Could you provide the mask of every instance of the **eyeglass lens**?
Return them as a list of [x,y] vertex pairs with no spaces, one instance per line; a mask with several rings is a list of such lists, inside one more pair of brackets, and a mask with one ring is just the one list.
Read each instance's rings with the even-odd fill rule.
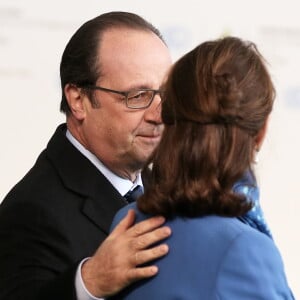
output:
[[128,107],[133,108],[140,108],[147,107],[151,102],[154,96],[155,91],[149,90],[138,90],[134,91],[130,91],[127,96],[127,103]]

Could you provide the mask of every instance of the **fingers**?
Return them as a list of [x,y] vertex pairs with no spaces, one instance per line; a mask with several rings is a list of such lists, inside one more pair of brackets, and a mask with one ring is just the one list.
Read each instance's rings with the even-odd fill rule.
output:
[[[135,258],[135,265],[137,266],[142,265],[148,262],[161,257],[167,254],[169,249],[167,245],[163,244],[149,250],[147,250],[141,251],[136,253]],[[136,267],[128,270],[127,279],[131,282],[146,278],[151,277],[157,274],[159,270],[157,266],[153,265],[150,266]]]
[[153,260],[157,259],[167,254],[169,250],[169,249],[168,245],[164,244],[163,244],[153,248],[136,252],[133,258],[134,262],[133,262],[135,266],[139,266],[149,262]]
[[[153,217],[138,223],[132,226],[134,222],[135,218],[135,214],[134,210],[130,209],[127,214],[120,222],[111,233],[109,237],[115,237],[124,233],[127,232],[128,236],[132,238],[138,237],[144,235],[149,232],[154,233],[149,237],[152,237],[149,242],[146,241],[148,245],[152,245],[151,244],[164,238],[170,235],[170,230],[165,227],[161,230],[156,231],[155,229],[161,226],[165,222],[165,218],[161,216]],[[143,242],[142,240],[139,242]]]
[[133,225],[135,218],[135,213],[133,209],[130,209],[127,214],[120,222],[111,233],[110,236],[113,236],[121,234],[126,231],[129,227]]
[[138,223],[135,225],[130,229],[130,233],[132,234],[132,237],[137,237],[146,233],[149,232],[153,231],[154,229],[159,227],[165,222],[165,218],[161,216],[156,216],[158,217],[153,217]]
[[[138,252],[135,254],[134,263],[137,266],[142,265],[153,260],[161,257],[167,254],[169,249],[167,245],[163,244],[158,246],[151,249]],[[159,270],[157,266],[153,265],[149,266],[137,267],[129,269],[127,274],[127,278],[129,282],[133,282],[142,279],[151,277],[157,274]]]
[[129,270],[127,276],[127,277],[130,282],[134,282],[138,280],[148,278],[153,276],[157,274],[158,272],[158,267],[156,266],[149,266],[147,267],[137,268]]
[[82,277],[87,288],[92,294],[102,298],[114,294],[130,284],[132,282],[145,278],[154,276],[158,271],[158,267],[154,265],[144,265],[167,254],[170,248],[165,244],[157,244],[171,235],[171,229],[166,226],[162,226],[166,219],[162,217],[156,217],[150,218],[134,225],[135,218],[135,214],[134,210],[129,210],[127,214],[115,228],[112,232],[101,245],[91,259],[82,265]]
[[141,250],[145,249],[154,244],[165,239],[171,235],[171,230],[169,227],[165,226],[140,235],[132,239],[131,240],[131,248],[138,251]]

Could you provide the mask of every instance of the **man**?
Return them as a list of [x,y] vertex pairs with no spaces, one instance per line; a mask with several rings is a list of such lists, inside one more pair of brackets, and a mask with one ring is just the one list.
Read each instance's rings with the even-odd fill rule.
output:
[[141,169],[158,143],[163,129],[160,115],[161,87],[171,63],[170,54],[160,34],[151,24],[134,14],[122,12],[113,12],[101,15],[82,25],[68,43],[62,57],[61,68],[62,101],[61,110],[66,113],[66,124],[60,125],[33,167],[19,183],[11,190],[2,203],[0,209],[0,300],[23,299],[79,299],[96,299],[112,295],[136,280],[153,276],[159,271],[155,266],[141,266],[145,263],[162,256],[168,252],[168,245],[152,246],[170,235],[170,228],[162,226],[164,220],[161,216],[133,226],[134,212],[130,212],[113,232],[107,237],[112,219],[116,212],[128,202],[123,196],[131,189],[142,184]]

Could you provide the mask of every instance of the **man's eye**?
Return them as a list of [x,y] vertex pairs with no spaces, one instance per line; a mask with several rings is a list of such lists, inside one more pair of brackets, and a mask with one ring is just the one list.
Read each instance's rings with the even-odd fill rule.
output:
[[133,99],[137,100],[138,99],[142,99],[147,96],[147,92],[145,91],[136,91],[134,92],[133,92],[128,95],[128,99]]

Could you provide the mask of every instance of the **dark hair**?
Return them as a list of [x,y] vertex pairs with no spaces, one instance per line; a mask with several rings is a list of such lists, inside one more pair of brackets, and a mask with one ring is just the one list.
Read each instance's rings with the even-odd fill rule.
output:
[[162,119],[166,126],[160,143],[149,161],[153,164],[153,169],[150,187],[138,201],[138,206],[141,211],[152,214],[159,214],[169,217],[176,215],[191,217],[212,214],[227,216],[239,216],[251,209],[251,205],[242,195],[236,194],[232,191],[233,184],[242,177],[245,172],[251,169],[256,136],[263,127],[272,108],[275,95],[275,91],[269,74],[265,66],[264,60],[253,43],[243,41],[234,37],[228,37],[203,43],[182,57],[173,67],[166,84],[166,92],[162,107]]
[[[66,47],[62,56],[60,67],[60,71],[62,95],[60,110],[65,113],[69,113],[70,109],[66,100],[64,93],[64,86],[69,83],[81,87],[88,85],[94,85],[101,74],[101,69],[97,62],[98,56],[98,51],[103,33],[108,30],[114,28],[127,28],[146,31],[150,31],[157,35],[162,41],[164,41],[158,29],[141,17],[135,14],[127,12],[120,12],[116,11],[103,14],[84,23],[75,33],[71,38]],[[88,94],[91,101],[92,101],[91,94]]]

